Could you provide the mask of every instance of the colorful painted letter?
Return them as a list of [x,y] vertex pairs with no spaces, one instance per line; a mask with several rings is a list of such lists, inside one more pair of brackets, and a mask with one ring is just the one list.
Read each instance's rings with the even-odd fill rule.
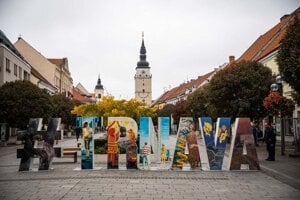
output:
[[158,120],[158,127],[160,138],[160,159],[163,164],[167,161],[169,160],[170,154],[169,133],[170,135],[170,118],[168,117],[159,117]]
[[99,118],[94,116],[95,117],[80,117],[82,118],[77,120],[82,123],[82,134],[81,153],[81,169],[93,169],[94,165],[94,141],[93,139],[95,127],[97,126]]
[[256,148],[253,136],[251,129],[250,119],[248,118],[237,118],[235,124],[235,129],[233,133],[232,144],[230,151],[229,158],[230,170],[240,170],[242,169],[259,170],[260,168],[257,155]]
[[109,117],[108,120],[108,149],[107,153],[108,157],[107,166],[108,169],[117,169],[119,168],[118,157],[119,148],[118,143],[120,138],[121,145],[125,148],[126,148],[126,165],[127,169],[137,169],[137,154],[138,148],[136,144],[137,132],[137,125],[135,121],[131,118],[127,117]]
[[212,121],[213,120],[209,117],[200,117],[199,120],[200,128],[202,136],[203,137],[205,142],[208,159],[210,167],[210,170],[221,170],[223,162],[225,150],[226,148],[227,140],[230,130],[230,118],[218,118],[217,121],[216,135],[213,128]]
[[[187,160],[190,164],[192,169],[193,169],[200,166],[200,157],[197,139],[193,122],[193,120],[190,116],[185,118],[180,118],[179,129],[178,128],[176,147],[175,145],[175,150],[173,158],[172,167],[173,169],[176,168],[182,169]],[[185,148],[187,143],[188,143],[189,151],[189,155],[188,157],[185,153]]]

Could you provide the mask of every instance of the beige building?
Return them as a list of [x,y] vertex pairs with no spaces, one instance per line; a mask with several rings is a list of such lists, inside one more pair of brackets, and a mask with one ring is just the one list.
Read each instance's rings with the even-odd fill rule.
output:
[[73,80],[72,80],[68,65],[68,60],[67,58],[63,58],[59,59],[51,58],[52,59],[48,59],[51,63],[56,65],[57,66],[55,70],[55,84],[58,89],[59,93],[65,94],[68,96],[72,95]]
[[68,96],[72,93],[72,80],[71,75],[69,71],[68,62],[67,58],[57,59],[48,59],[35,49],[20,36],[15,44],[14,44],[16,48],[23,56],[28,63],[41,75],[52,85],[57,89],[57,92],[64,94]]
[[0,31],[0,86],[7,82],[9,82],[19,80],[30,80],[31,67],[24,59],[20,53],[9,40],[1,30]]
[[146,49],[144,43],[144,39],[143,37],[140,52],[140,60],[137,64],[135,78],[134,76],[135,82],[135,99],[138,101],[144,102],[149,106],[151,105],[152,101],[152,76],[150,70],[149,64],[146,60]]

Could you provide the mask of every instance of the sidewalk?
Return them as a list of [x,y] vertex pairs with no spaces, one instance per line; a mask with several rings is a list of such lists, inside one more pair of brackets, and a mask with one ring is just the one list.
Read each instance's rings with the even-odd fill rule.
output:
[[[108,170],[104,168],[97,170],[83,170],[77,171],[73,169],[80,166],[80,161],[77,163],[72,163],[72,158],[55,158],[53,166],[54,170],[34,172],[18,172],[18,167],[21,160],[16,158],[16,148],[23,148],[23,145],[10,144],[6,147],[0,147],[0,199],[70,199],[74,200],[79,199],[173,199],[247,199],[291,199],[296,200],[300,199],[299,177],[300,173],[298,174],[300,162],[299,158],[291,158],[287,155],[291,148],[287,142],[286,147],[286,156],[280,156],[280,140],[276,148],[276,162],[271,162],[265,161],[267,153],[265,145],[260,143],[260,145],[257,149],[261,167],[261,171],[173,171],[169,170],[159,171],[131,170]],[[75,146],[77,142],[74,136],[64,139],[61,146]],[[95,166],[105,166],[106,156],[100,158],[97,154]],[[173,136],[170,141],[176,141]],[[125,161],[123,157],[121,162]]]
[[257,147],[258,158],[259,158],[261,169],[262,172],[280,181],[300,190],[300,158],[298,157],[290,157],[289,154],[294,152],[295,147],[288,140],[285,144],[286,146],[285,151],[285,155],[281,156],[281,148],[280,139],[279,141],[277,140],[276,146],[275,161],[268,161],[264,160],[268,157],[268,155],[265,144],[259,143],[259,147]]

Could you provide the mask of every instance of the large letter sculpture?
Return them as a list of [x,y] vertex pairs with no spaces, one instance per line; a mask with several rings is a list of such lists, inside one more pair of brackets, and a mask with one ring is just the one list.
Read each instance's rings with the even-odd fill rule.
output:
[[161,168],[165,168],[165,162],[169,160],[170,156],[170,146],[169,142],[170,126],[170,121],[169,117],[159,117],[158,120],[158,132],[160,136],[160,140],[159,144],[160,148],[160,154]]
[[27,132],[20,136],[23,141],[24,139],[24,149],[17,149],[17,158],[21,158],[20,166],[19,167],[19,171],[29,171],[30,167],[32,163],[32,158],[36,155],[38,155],[38,151],[35,149],[34,148],[34,140],[33,138],[36,134],[37,136],[37,131],[40,131],[42,127],[42,118],[30,118]]
[[[173,158],[172,167],[173,169],[177,168],[182,169],[187,160],[190,164],[192,169],[194,169],[198,167],[200,167],[200,157],[197,139],[197,136],[195,132],[195,128],[193,122],[193,118],[189,117],[185,117],[187,118],[180,118],[179,129],[178,128],[176,147],[175,145],[175,150]],[[187,143],[188,145],[189,154],[188,157],[185,153],[185,148]]]
[[110,169],[117,169],[119,168],[118,157],[119,147],[118,145],[119,139],[121,143],[122,141],[122,147],[126,148],[126,165],[127,169],[137,169],[137,154],[138,148],[136,144],[137,132],[137,125],[135,121],[131,118],[127,117],[109,117],[108,120],[108,144],[107,157],[108,155],[107,168]]
[[247,169],[254,170],[259,170],[260,168],[257,155],[256,148],[253,136],[251,129],[250,119],[248,118],[237,118],[236,121],[235,125],[235,129],[233,133],[232,143],[230,151],[229,163],[230,165],[230,170],[239,170],[244,169],[249,170]]
[[54,148],[53,147],[55,139],[59,133],[56,132],[59,131],[61,122],[61,118],[51,118],[50,122],[48,124],[47,131],[43,136],[44,143],[42,149],[39,150],[40,159],[39,166],[39,170],[48,170],[50,165],[51,165],[53,157],[55,156]]
[[94,141],[93,139],[95,127],[97,126],[99,119],[99,117],[98,117],[92,116],[94,117],[82,117],[78,119],[78,122],[81,122],[82,130],[82,134],[81,153],[81,169],[93,169],[94,165]]
[[210,169],[211,170],[221,170],[222,168],[223,160],[227,142],[227,138],[229,134],[230,128],[230,118],[218,118],[216,132],[215,132],[213,128],[212,119],[209,117],[201,117],[203,118],[199,118],[200,130],[201,130],[202,138],[204,138]]
[[[142,117],[140,118],[139,141],[139,148],[140,158],[140,162],[143,162],[144,157],[143,157],[142,153],[142,149],[146,142],[148,146],[150,143],[150,128],[149,124],[150,122],[150,118],[148,117]],[[147,159],[148,163],[147,163],[150,168],[150,166],[149,159]]]

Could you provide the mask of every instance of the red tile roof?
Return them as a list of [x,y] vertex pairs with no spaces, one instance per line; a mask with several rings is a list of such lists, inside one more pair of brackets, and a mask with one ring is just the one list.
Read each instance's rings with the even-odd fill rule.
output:
[[249,60],[253,60],[258,61],[265,57],[279,48],[281,39],[284,37],[286,30],[289,24],[296,15],[299,19],[300,17],[300,8],[299,8],[291,14],[283,16],[278,24],[277,24],[264,34],[259,37],[242,55],[238,60],[239,61],[244,60],[248,61]]
[[208,78],[216,71],[212,71],[202,76],[198,76],[198,78],[182,84],[176,87],[175,87],[168,91],[163,94],[157,101],[158,103],[162,103],[167,101],[170,100],[175,99],[180,96],[183,95],[185,95],[187,90],[192,91],[194,87],[195,89],[199,88],[201,84],[208,80]]
[[79,90],[77,89],[79,88],[73,87],[72,91],[73,99],[78,101],[82,103],[94,103],[95,101],[94,99],[84,96],[81,95]]
[[58,66],[62,66],[64,63],[64,59],[49,58],[47,58],[48,60],[49,61],[54,64]]

